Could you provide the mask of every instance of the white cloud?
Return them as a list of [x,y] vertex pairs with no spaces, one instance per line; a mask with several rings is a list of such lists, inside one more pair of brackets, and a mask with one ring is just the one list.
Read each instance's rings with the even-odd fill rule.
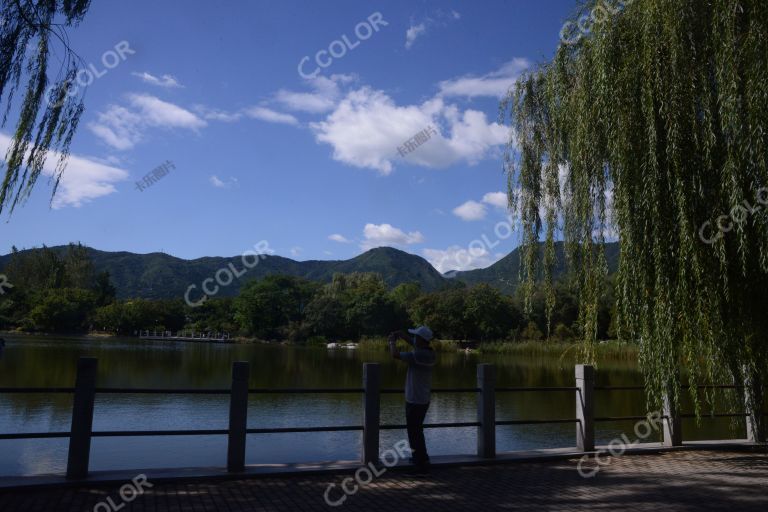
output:
[[262,106],[253,106],[232,112],[209,107],[199,104],[194,106],[194,110],[199,113],[202,117],[208,120],[230,123],[239,121],[244,117],[273,123],[293,125],[298,125],[299,121],[292,115],[281,112]]
[[142,134],[141,127],[143,123],[139,115],[121,106],[111,105],[106,112],[99,112],[97,115],[97,121],[88,123],[87,126],[91,131],[95,135],[108,145],[118,150],[127,150],[132,148],[141,140]]
[[293,125],[298,125],[299,123],[295,117],[291,115],[275,111],[265,107],[250,107],[243,112],[249,117],[260,120],[273,123]]
[[470,200],[457,207],[453,211],[454,215],[466,221],[477,221],[485,218],[487,211],[485,205],[476,201]]
[[228,189],[238,184],[237,178],[231,177],[228,181],[221,180],[217,175],[213,175],[209,178],[209,182],[216,188]]
[[412,25],[407,29],[406,34],[406,39],[405,48],[409,50],[418,37],[426,33],[426,23],[421,23],[417,25]]
[[96,121],[89,122],[87,126],[93,133],[107,144],[118,150],[124,150],[131,149],[143,139],[144,131],[150,127],[173,129],[187,129],[195,131],[208,125],[205,121],[193,113],[183,108],[150,95],[142,94],[131,94],[127,97],[129,106],[110,105],[105,112],[96,113]]
[[447,12],[439,8],[434,14],[426,18],[417,25],[412,19],[406,33],[405,49],[410,49],[418,37],[425,35],[430,30],[435,27],[445,27],[461,18],[461,14],[453,10]]
[[493,255],[483,247],[473,247],[470,249],[454,245],[444,250],[436,249],[424,249],[422,253],[424,256],[439,272],[444,273],[453,270],[466,271],[490,266],[503,256],[498,254]]
[[229,112],[213,108],[198,104],[192,108],[205,119],[209,120],[229,123],[239,121],[242,117],[242,112]]
[[503,97],[514,84],[524,70],[529,68],[532,64],[525,58],[516,58],[504,64],[499,70],[478,77],[469,75],[455,79],[439,82],[440,94],[445,97],[454,96],[461,96],[471,98],[479,96]]
[[[126,170],[101,163],[96,158],[74,155],[69,156],[67,165],[62,175],[56,195],[52,202],[52,208],[59,209],[67,206],[78,207],[92,200],[116,192],[114,184],[128,179],[129,174]],[[55,179],[56,165],[61,155],[53,150],[48,156],[41,173]],[[11,138],[0,132],[0,151],[5,155],[11,143]]]
[[461,161],[474,164],[486,156],[493,147],[507,143],[508,128],[496,123],[489,123],[484,112],[472,110],[461,111],[454,105],[447,105],[439,97],[418,105],[399,106],[383,92],[366,86],[347,94],[332,113],[323,121],[310,124],[318,142],[330,144],[334,148],[333,159],[357,167],[374,169],[385,175],[392,171],[394,161],[400,158],[397,148],[429,126],[437,127],[439,133],[413,151],[407,154],[405,158],[409,163],[426,167],[437,168],[446,167]]
[[150,126],[154,126],[168,128],[182,128],[195,130],[207,126],[206,122],[193,113],[183,108],[168,102],[163,101],[156,97],[144,94],[131,94],[129,97],[130,103],[135,107]]
[[276,95],[276,100],[284,105],[291,110],[315,113],[324,113],[334,108],[334,101],[331,99],[318,94],[302,92],[296,92],[285,90],[280,90]]
[[132,75],[140,78],[144,82],[153,85],[166,88],[181,88],[183,87],[176,78],[169,74],[165,74],[160,77],[157,77],[147,72],[138,73],[133,71]]
[[482,199],[482,202],[496,207],[502,209],[506,210],[508,205],[508,198],[506,193],[498,191],[500,192],[490,192],[485,194]]
[[307,80],[308,85],[314,89],[314,92],[299,92],[282,89],[277,92],[274,99],[288,110],[312,113],[324,113],[334,109],[341,95],[340,86],[354,81],[357,78],[353,75],[336,74],[329,77],[320,75],[314,78]]
[[423,235],[417,231],[407,233],[400,229],[386,223],[378,225],[369,223],[365,225],[363,233],[365,241],[361,245],[362,250],[367,250],[373,248],[383,246],[402,246],[422,243],[424,239]]
[[290,253],[293,258],[300,256],[303,251],[303,248],[301,247],[295,246],[290,249]]
[[342,235],[340,234],[333,234],[329,236],[328,235],[328,239],[339,243],[351,243],[351,241]]

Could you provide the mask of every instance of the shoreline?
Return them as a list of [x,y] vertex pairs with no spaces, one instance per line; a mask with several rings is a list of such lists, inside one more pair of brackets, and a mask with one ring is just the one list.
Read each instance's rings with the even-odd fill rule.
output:
[[[490,355],[530,357],[530,356],[551,357],[559,357],[569,362],[578,359],[582,345],[580,341],[526,340],[522,341],[508,340],[477,342],[471,342],[455,340],[437,340],[432,344],[435,352],[456,353],[474,353]],[[288,346],[304,348],[321,348],[331,350],[335,350],[327,345],[333,343],[340,345],[354,345],[355,349],[363,351],[382,351],[387,350],[388,345],[385,337],[364,338],[358,341],[344,340],[321,342],[308,340],[300,341],[278,340],[264,340],[256,338],[236,337],[231,339],[230,345],[249,345],[258,344],[276,346]],[[138,337],[99,332],[81,333],[36,333],[9,331],[0,331],[0,338],[11,339],[49,339],[102,341],[114,341],[118,340],[127,342],[150,341],[163,341],[161,340],[143,340]],[[596,343],[595,352],[598,360],[637,360],[639,349],[637,344],[615,340],[606,340]],[[222,344],[217,342],[201,340],[187,343]],[[403,342],[401,350],[408,350],[408,346]]]

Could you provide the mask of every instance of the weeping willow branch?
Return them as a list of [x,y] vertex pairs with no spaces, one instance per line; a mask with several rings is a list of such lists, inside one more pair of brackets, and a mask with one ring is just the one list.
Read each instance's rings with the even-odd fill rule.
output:
[[551,289],[552,243],[556,237],[564,237],[581,298],[585,362],[594,358],[598,303],[606,267],[602,246],[607,232],[614,229],[620,243],[620,261],[616,286],[617,308],[623,333],[640,344],[640,361],[649,398],[657,407],[668,392],[677,403],[681,374],[687,376],[698,413],[701,401],[695,386],[729,379],[736,383],[752,382],[749,401],[759,405],[768,367],[768,216],[765,211],[751,215],[711,243],[704,243],[698,233],[705,222],[715,225],[717,216],[750,199],[768,183],[768,6],[764,0],[636,0],[620,13],[592,27],[591,33],[574,44],[559,46],[554,59],[523,77],[502,104],[502,113],[511,120],[513,135],[506,160],[510,186],[510,204],[520,216],[524,233],[522,269],[524,289],[530,296],[537,273],[539,242],[546,239],[544,262],[545,281]]
[[[8,207],[12,213],[18,203],[28,198],[39,176],[43,171],[49,152],[58,152],[58,159],[51,175],[55,194],[69,155],[69,148],[84,108],[82,94],[72,94],[76,75],[82,60],[70,48],[64,27],[77,25],[84,17],[90,5],[90,0],[11,0],[3,3],[0,10],[0,105],[6,103],[0,128],[5,128],[11,109],[18,110],[18,120],[4,159],[0,166],[4,173],[0,187],[0,214]],[[64,48],[64,56],[53,84],[49,87],[48,72],[52,47],[52,38],[58,40]],[[17,106],[14,102],[15,93],[23,90],[23,96]],[[63,19],[61,23],[53,22],[58,17]]]

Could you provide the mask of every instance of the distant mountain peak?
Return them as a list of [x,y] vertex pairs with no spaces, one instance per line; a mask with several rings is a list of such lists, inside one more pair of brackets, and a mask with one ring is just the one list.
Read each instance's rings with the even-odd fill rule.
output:
[[[230,285],[220,287],[219,297],[235,296],[246,282],[275,274],[284,274],[328,283],[336,273],[348,274],[362,272],[372,272],[380,274],[389,287],[407,282],[418,282],[424,291],[433,291],[453,286],[459,281],[469,285],[487,283],[505,293],[512,293],[516,289],[519,272],[520,251],[517,249],[487,268],[467,271],[454,270],[441,274],[423,257],[392,247],[376,247],[348,260],[320,260],[298,261],[279,256],[268,256]],[[194,285],[199,288],[204,280],[215,276],[217,271],[228,268],[243,269],[241,257],[206,257],[187,260],[164,253],[137,254],[129,252],[109,252],[88,248],[96,272],[108,271],[117,290],[118,298],[148,298],[153,299],[182,297],[189,286]],[[606,253],[610,272],[616,271],[618,259],[618,243],[606,244]],[[556,246],[557,263],[554,275],[558,277],[564,273],[564,245],[560,242]],[[0,256],[0,271],[10,262],[10,255]],[[66,245],[48,248],[55,251],[65,251]]]

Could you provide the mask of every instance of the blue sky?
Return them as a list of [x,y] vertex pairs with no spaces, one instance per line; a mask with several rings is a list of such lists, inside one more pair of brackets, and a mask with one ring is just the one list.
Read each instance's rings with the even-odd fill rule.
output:
[[[72,148],[73,155],[56,198],[50,205],[50,185],[42,178],[28,203],[1,221],[0,251],[78,241],[104,251],[163,252],[184,258],[238,255],[265,239],[275,253],[300,260],[350,258],[373,246],[393,246],[428,258],[440,271],[485,267],[517,246],[516,236],[500,240],[493,227],[505,218],[501,154],[510,132],[496,123],[499,99],[524,69],[553,55],[563,23],[575,8],[574,0],[394,1],[230,1],[217,4],[195,0],[182,2],[137,0],[130,2],[95,1],[82,25],[70,31],[71,45],[99,75],[87,89],[86,110]],[[168,160],[176,167],[141,192],[135,184]],[[404,143],[422,130],[432,129],[430,138],[406,153]],[[0,130],[0,148],[5,148],[12,125]],[[469,252],[469,243],[484,236],[488,243]]]

